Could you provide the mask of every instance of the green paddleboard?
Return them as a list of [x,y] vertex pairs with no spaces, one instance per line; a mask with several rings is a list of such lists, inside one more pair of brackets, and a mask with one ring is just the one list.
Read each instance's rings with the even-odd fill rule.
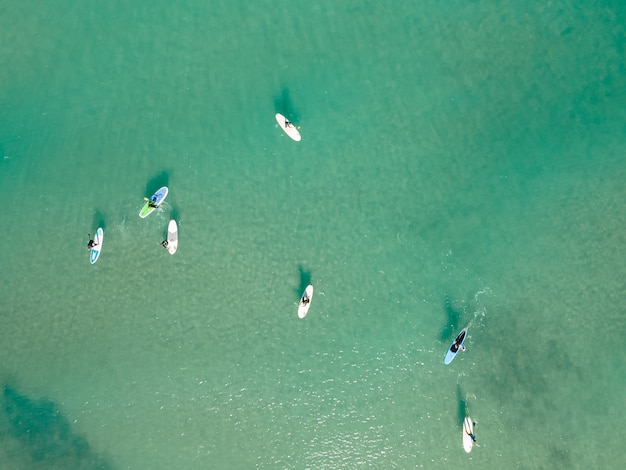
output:
[[168,194],[168,187],[162,187],[151,196],[151,197],[144,205],[138,215],[142,218],[146,217],[156,210],[164,201]]

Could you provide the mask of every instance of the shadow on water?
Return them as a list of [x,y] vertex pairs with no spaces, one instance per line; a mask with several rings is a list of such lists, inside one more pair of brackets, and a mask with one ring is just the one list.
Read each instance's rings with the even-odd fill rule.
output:
[[449,297],[446,296],[445,301],[445,305],[446,323],[440,334],[440,341],[446,341],[451,340],[458,332],[461,314],[462,313],[458,311],[453,307]]
[[172,219],[176,220],[177,224],[179,224],[181,215],[180,210],[177,206],[172,206],[171,209],[170,215],[170,219]]
[[52,401],[44,399],[35,399],[19,394],[11,385],[5,385],[1,399],[2,403],[0,418],[0,446],[7,448],[18,448],[19,452],[12,452],[8,459],[3,459],[3,468],[32,468],[36,463],[36,468],[90,469],[112,469],[111,464],[93,451],[85,439],[74,433],[67,419]]
[[159,189],[164,186],[169,186],[170,174],[168,171],[164,171],[150,179],[146,185],[145,194],[146,197],[150,197],[153,194]]
[[291,121],[297,122],[298,118],[294,111],[289,91],[287,87],[283,86],[280,94],[274,97],[274,104],[275,112],[283,114],[287,118]]
[[296,295],[300,298],[306,287],[311,284],[311,280],[312,276],[310,271],[306,271],[300,264],[298,267],[300,280],[300,284],[296,290]]
[[107,227],[106,224],[105,217],[104,215],[100,210],[96,209],[95,213],[94,213],[92,226],[94,231],[99,227],[102,227],[105,232]]
[[465,418],[468,414],[468,408],[467,401],[460,385],[461,384],[457,384],[456,391],[458,407],[457,412],[457,421],[458,425],[462,427]]

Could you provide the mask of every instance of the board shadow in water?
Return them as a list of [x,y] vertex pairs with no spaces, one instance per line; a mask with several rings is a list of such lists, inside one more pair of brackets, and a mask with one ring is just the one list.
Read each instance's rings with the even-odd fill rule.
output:
[[145,194],[146,197],[150,197],[153,194],[159,189],[164,186],[169,186],[170,176],[170,172],[165,170],[150,179],[146,185]]
[[92,226],[94,231],[99,227],[102,227],[105,232],[107,227],[106,222],[106,218],[102,212],[98,209],[94,212],[94,213]]
[[298,266],[300,282],[298,287],[296,290],[296,294],[299,300],[307,285],[311,284],[311,280],[312,276],[310,271],[305,270],[303,266],[300,265]]
[[178,206],[172,206],[171,209],[170,215],[170,219],[172,219],[176,220],[177,224],[179,224],[181,215],[180,208],[179,210]]
[[447,341],[452,339],[458,332],[460,322],[461,312],[460,312],[454,308],[450,299],[448,296],[445,296],[444,309],[446,316],[446,321],[445,325],[442,330],[440,336],[440,341]]
[[457,401],[458,405],[457,412],[457,424],[462,428],[465,417],[468,415],[468,408],[467,401],[460,385],[461,384],[457,384],[456,391]]
[[17,392],[15,388],[7,384],[3,389],[1,410],[5,413],[0,413],[0,447],[20,449],[9,457],[10,461],[3,460],[3,468],[48,468],[108,470],[112,468],[111,464],[92,450],[87,441],[73,431],[67,419],[52,401],[44,399],[33,399]]
[[287,87],[283,86],[281,90],[280,94],[274,97],[274,104],[275,112],[283,114],[288,120],[296,122],[298,119],[293,107],[289,91]]

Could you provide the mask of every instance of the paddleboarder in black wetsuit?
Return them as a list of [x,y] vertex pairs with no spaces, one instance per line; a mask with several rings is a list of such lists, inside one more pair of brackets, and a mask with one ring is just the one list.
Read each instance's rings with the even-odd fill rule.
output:
[[92,239],[90,234],[88,234],[88,236],[90,239],[87,245],[87,249],[90,250],[94,247],[97,246],[97,243]]
[[459,348],[463,351],[465,350],[463,343],[466,334],[465,330],[457,337],[454,343],[451,347],[450,350],[455,353],[457,352]]

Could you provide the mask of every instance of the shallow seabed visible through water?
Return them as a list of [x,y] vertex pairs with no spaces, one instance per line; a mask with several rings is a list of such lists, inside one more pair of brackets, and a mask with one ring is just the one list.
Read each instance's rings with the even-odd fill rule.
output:
[[[391,468],[611,468],[623,462],[619,431],[625,418],[626,355],[620,345],[625,334],[626,80],[626,4],[617,1],[563,2],[330,2],[198,2],[6,1],[0,20],[0,192],[4,240],[0,262],[0,469]],[[164,206],[144,220],[137,217],[145,198],[162,186],[170,187]],[[455,334],[471,322],[465,351],[446,367],[442,359]],[[468,455],[462,449],[462,419],[467,411],[475,421],[478,446]],[[101,258],[90,266],[85,243],[100,225],[105,234]],[[180,244],[174,257],[161,247],[170,217],[178,221]],[[300,127],[302,142],[293,142],[275,123],[279,111]],[[309,281],[316,288],[307,317],[297,319],[297,301]]]

